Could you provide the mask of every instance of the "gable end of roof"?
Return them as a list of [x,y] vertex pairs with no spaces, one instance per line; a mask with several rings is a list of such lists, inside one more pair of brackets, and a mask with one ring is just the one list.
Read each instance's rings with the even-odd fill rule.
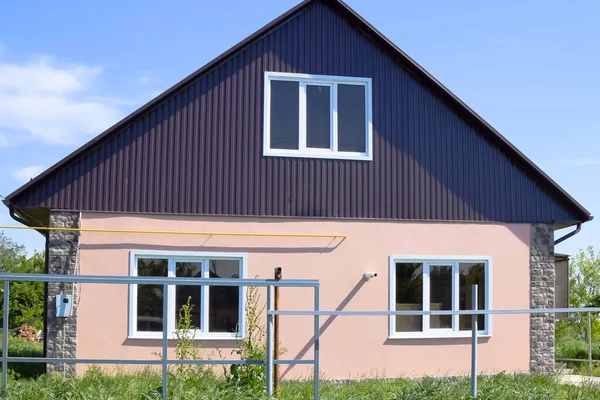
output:
[[185,87],[199,77],[209,72],[247,46],[297,15],[309,5],[318,2],[325,4],[363,34],[375,43],[399,65],[408,72],[472,125],[491,142],[506,153],[516,165],[550,193],[555,200],[578,216],[580,222],[586,222],[593,218],[588,211],[527,157],[472,109],[362,17],[341,0],[305,0],[261,28],[174,85],[169,89],[136,110],[73,152],[9,195],[5,203],[10,203],[47,178],[94,148],[122,128],[159,104],[171,95]]

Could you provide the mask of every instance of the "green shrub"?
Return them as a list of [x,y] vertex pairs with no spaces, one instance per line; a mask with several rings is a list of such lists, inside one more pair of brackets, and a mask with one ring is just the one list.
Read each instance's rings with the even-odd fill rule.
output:
[[[190,304],[192,296],[188,296],[187,302],[181,306],[176,324],[175,335],[175,358],[178,360],[197,360],[201,359],[200,354],[200,347],[195,344],[195,329],[192,325],[192,320],[191,311],[194,305]],[[179,378],[186,379],[192,379],[197,374],[206,374],[210,372],[201,364],[194,365],[190,364],[182,364],[169,367],[172,374],[177,374]],[[162,359],[162,353],[153,353]]]
[[[258,301],[258,289],[255,287],[248,287],[247,292],[246,317],[246,335],[238,341],[238,348],[233,350],[231,354],[237,354],[241,360],[266,360],[266,336],[262,324],[262,315],[266,305],[260,307]],[[264,393],[266,385],[266,365],[231,365],[228,369],[224,367],[224,373],[227,383],[247,390],[253,393]]]
[[[579,375],[579,373],[587,375],[589,374],[589,367],[586,361],[588,358],[588,345],[587,341],[575,339],[568,339],[557,342],[556,347],[556,359],[564,358],[581,359],[581,362],[573,361],[567,361],[566,363],[569,368],[574,368]],[[600,360],[600,341],[592,341],[592,359],[596,360]],[[600,376],[600,367],[594,367],[594,376]]]
[[[8,345],[8,355],[12,357],[43,357],[43,344],[9,336]],[[17,378],[34,378],[44,373],[45,369],[43,363],[9,363],[8,365],[10,373]],[[0,355],[3,353],[0,345]]]

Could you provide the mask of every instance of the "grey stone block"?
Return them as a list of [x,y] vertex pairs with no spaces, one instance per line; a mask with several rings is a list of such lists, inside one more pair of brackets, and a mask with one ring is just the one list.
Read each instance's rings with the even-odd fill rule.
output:
[[[530,242],[530,308],[553,308],[555,303],[554,237],[553,226],[549,224],[532,224]],[[555,343],[554,339],[555,329],[555,314],[530,314],[530,373],[545,373],[554,372],[555,366],[554,356],[555,352]]]
[[[57,318],[55,311],[55,296],[62,293],[69,294],[74,293],[73,303],[77,304],[77,285],[64,283],[48,283],[47,311],[48,319],[47,323],[46,342],[47,356],[54,358],[76,358],[77,332],[77,317],[75,312],[71,318]],[[75,274],[79,245],[80,231],[66,231],[50,230],[48,242],[48,269],[50,274]],[[64,212],[50,211],[50,227],[63,228],[79,228],[81,223],[78,212]],[[73,376],[76,370],[74,364],[47,364],[47,374],[59,374],[65,376]]]

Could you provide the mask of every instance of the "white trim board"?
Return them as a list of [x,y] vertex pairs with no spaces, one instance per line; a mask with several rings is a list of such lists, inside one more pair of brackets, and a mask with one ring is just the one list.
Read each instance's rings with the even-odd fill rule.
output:
[[[372,88],[372,78],[358,77],[302,74],[264,71],[263,119],[263,156],[270,156],[312,158],[357,160],[371,161],[373,157]],[[299,82],[299,116],[298,149],[276,149],[270,147],[270,131],[271,95],[270,84],[271,80]],[[339,141],[337,107],[338,101],[337,84],[365,86],[365,152],[355,152],[339,151],[337,146]],[[306,85],[322,85],[331,87],[330,102],[330,136],[330,149],[306,148]]]
[[[137,258],[144,257],[168,260],[168,277],[175,277],[175,263],[182,261],[194,261],[202,263],[202,277],[208,277],[207,260],[239,260],[239,268],[240,278],[247,278],[247,255],[243,253],[186,252],[166,251],[131,250],[129,260],[129,276],[137,276]],[[247,287],[239,286],[239,332],[208,332],[208,286],[201,286],[201,329],[195,330],[194,335],[194,340],[232,340],[246,337],[246,320],[245,316]],[[129,284],[128,328],[128,339],[163,339],[163,331],[155,332],[137,331],[137,284]],[[169,285],[169,308],[168,321],[169,339],[174,339],[176,314],[175,305],[175,286]]]
[[[453,309],[458,310],[459,306],[458,292],[459,288],[459,281],[457,283],[458,267],[461,262],[480,262],[485,264],[485,296],[484,303],[487,310],[491,309],[492,305],[492,256],[465,256],[389,255],[389,286],[388,303],[389,311],[395,311],[396,284],[395,267],[396,262],[409,263],[423,263],[423,283],[422,287],[423,293],[422,300],[423,304],[422,311],[429,311],[429,266],[442,265],[452,266],[452,297]],[[395,316],[388,317],[388,339],[445,338],[471,337],[471,330],[459,330],[459,315],[454,315],[452,319],[452,329],[429,329],[429,316],[423,316],[423,330],[418,332],[395,332]],[[478,337],[492,337],[492,316],[488,313],[485,317],[485,330],[478,330]]]

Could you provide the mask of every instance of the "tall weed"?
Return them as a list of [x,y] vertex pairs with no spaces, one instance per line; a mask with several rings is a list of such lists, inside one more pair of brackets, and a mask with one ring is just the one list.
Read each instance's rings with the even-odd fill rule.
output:
[[[241,360],[266,360],[266,336],[262,318],[266,304],[259,305],[259,295],[257,287],[248,287],[246,293],[246,331],[244,336],[238,339],[238,347],[231,352],[238,355]],[[264,391],[266,384],[266,369],[265,365],[240,365],[234,364],[228,368],[224,367],[224,373],[226,381],[230,384],[247,389],[251,392],[255,393]]]

